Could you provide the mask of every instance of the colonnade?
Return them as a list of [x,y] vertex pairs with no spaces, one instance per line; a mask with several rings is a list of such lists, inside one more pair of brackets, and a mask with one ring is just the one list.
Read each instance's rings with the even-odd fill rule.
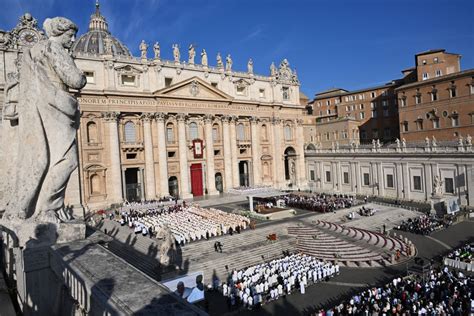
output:
[[[140,117],[143,123],[143,134],[144,168],[140,168],[144,173],[143,180],[144,188],[142,197],[149,200],[169,195],[169,173],[166,128],[167,122],[172,121],[177,127],[179,170],[179,197],[184,198],[191,198],[190,169],[188,155],[188,143],[186,129],[186,123],[189,117],[185,114],[169,115],[165,113],[143,113]],[[221,120],[221,124],[223,155],[223,173],[224,191],[240,185],[239,168],[239,144],[237,140],[236,125],[239,120],[237,116],[224,115],[220,116],[207,115],[200,116],[203,120],[204,125],[203,150],[203,160],[205,167],[205,185],[208,195],[216,195],[220,193],[216,190],[215,179],[216,169],[214,155],[213,124],[217,119]],[[102,114],[105,121],[109,147],[109,163],[107,181],[107,199],[109,203],[121,202],[125,195],[125,180],[120,144],[119,128],[120,112],[107,112]],[[282,120],[278,118],[272,118],[268,123],[270,134],[273,140],[269,146],[272,159],[273,171],[272,178],[274,187],[283,188],[285,184],[283,143],[284,145]],[[251,185],[259,185],[263,183],[262,177],[260,119],[256,117],[247,118],[250,122],[250,129],[251,167]],[[294,141],[287,145],[294,147],[296,151],[296,159],[297,186],[304,186],[306,181],[303,138],[303,129],[301,120],[296,120],[295,128]],[[152,130],[155,122],[158,136],[154,141]],[[157,158],[154,154],[154,146],[157,146]]]

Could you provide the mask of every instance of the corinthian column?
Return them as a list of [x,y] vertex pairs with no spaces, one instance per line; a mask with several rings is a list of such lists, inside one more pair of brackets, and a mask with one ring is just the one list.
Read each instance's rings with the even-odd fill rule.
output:
[[121,166],[119,137],[118,130],[118,120],[120,113],[118,112],[106,112],[101,114],[105,121],[107,126],[107,130],[109,141],[110,151],[109,149],[110,157],[110,164],[109,171],[107,177],[107,196],[108,194],[107,202],[111,204],[121,202],[123,201],[122,188]]
[[232,175],[233,183],[233,187],[236,187],[240,185],[239,176],[237,149],[236,130],[236,124],[237,118],[236,116],[232,116],[230,122],[230,137],[231,153]]
[[229,122],[230,116],[224,116],[220,119],[222,119],[223,129],[223,142],[224,158],[224,163],[225,171],[224,169],[225,185],[225,189],[228,190],[233,187],[232,170],[232,161],[231,157],[232,153],[231,146],[231,142],[229,126]]
[[215,182],[215,175],[214,156],[214,152],[212,132],[212,119],[213,119],[212,115],[205,115],[204,119],[205,127],[206,157],[207,157],[206,161],[207,173],[207,189],[209,195],[216,195],[220,194],[216,191]]
[[[304,139],[303,120],[297,118],[296,123],[296,146],[297,160],[296,164],[299,171],[297,171],[297,184],[299,188],[304,189],[307,187],[307,173],[305,165],[304,148]],[[342,183],[339,181],[339,188],[341,187]]]
[[252,117],[250,121],[251,123],[251,145],[252,153],[253,167],[254,185],[258,185],[261,184],[261,177],[260,172],[261,168],[260,155],[260,137],[259,132],[258,117]]
[[156,113],[155,117],[157,122],[158,136],[158,153],[159,157],[158,158],[159,162],[158,167],[159,165],[159,182],[160,186],[159,190],[160,194],[159,193],[160,197],[167,196],[169,195],[168,180],[167,152],[166,147],[166,141],[165,117],[165,113]]
[[149,113],[144,113],[141,117],[143,122],[144,132],[144,138],[145,160],[145,200],[151,200],[156,198],[155,172],[154,167],[153,147],[151,131],[151,122],[154,118],[153,114]]
[[180,193],[180,198],[184,199],[192,197],[190,193],[189,186],[188,167],[187,154],[186,131],[185,126],[186,115],[181,113],[177,115],[178,127],[178,144],[179,148],[180,170],[180,183],[179,187]]
[[273,118],[272,123],[274,142],[273,150],[274,170],[274,183],[277,188],[281,188],[281,183],[285,180],[284,174],[284,170],[282,152],[281,148],[282,140],[282,133],[281,118]]

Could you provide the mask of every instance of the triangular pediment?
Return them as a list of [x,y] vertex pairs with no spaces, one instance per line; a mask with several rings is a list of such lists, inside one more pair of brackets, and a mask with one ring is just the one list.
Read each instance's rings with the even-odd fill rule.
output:
[[158,96],[190,98],[197,99],[214,100],[231,101],[232,97],[201,79],[197,77],[193,77],[157,91],[154,94]]

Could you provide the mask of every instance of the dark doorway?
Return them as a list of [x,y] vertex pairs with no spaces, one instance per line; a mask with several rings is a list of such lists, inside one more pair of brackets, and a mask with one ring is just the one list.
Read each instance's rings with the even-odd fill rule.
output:
[[170,195],[176,198],[180,197],[179,196],[179,191],[178,180],[175,176],[171,176],[168,181],[169,191]]
[[126,197],[127,201],[131,202],[133,201],[134,202],[141,201],[142,198],[141,193],[141,185],[139,182],[139,172],[140,172],[139,168],[129,168],[125,170],[125,179]]
[[202,168],[202,164],[200,163],[196,163],[198,164],[192,164],[190,168],[191,174],[191,189],[193,196],[202,196],[203,194],[203,181]]
[[216,190],[220,192],[221,194],[223,191],[223,180],[222,175],[220,172],[215,174],[215,182]]
[[243,186],[248,187],[249,185],[249,173],[248,162],[246,161],[240,161],[239,164],[239,172],[240,186]]

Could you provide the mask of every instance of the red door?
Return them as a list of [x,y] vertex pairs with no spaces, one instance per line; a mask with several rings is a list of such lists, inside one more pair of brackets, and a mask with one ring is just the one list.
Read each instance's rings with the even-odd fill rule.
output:
[[201,162],[196,164],[192,164],[190,168],[191,174],[191,191],[194,197],[195,196],[201,196],[203,195],[203,191],[202,170],[202,166]]

